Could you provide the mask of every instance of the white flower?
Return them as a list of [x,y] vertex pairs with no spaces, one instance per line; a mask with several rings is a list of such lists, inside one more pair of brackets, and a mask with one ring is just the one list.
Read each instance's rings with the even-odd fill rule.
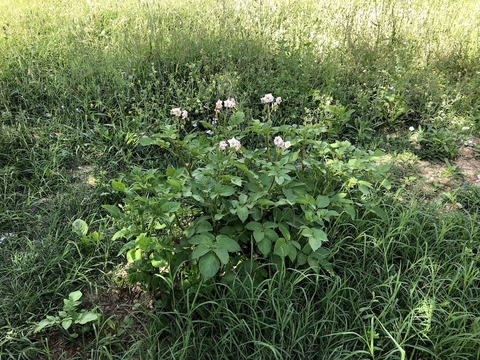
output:
[[464,126],[463,128],[462,126],[462,131],[466,131],[470,130],[470,127],[466,126]]
[[241,146],[241,144],[234,136],[233,138],[228,140],[228,142],[230,146],[230,147],[234,147],[237,150],[239,150]]
[[275,101],[274,106],[278,106],[282,101],[282,98],[281,97],[277,97]]
[[226,149],[227,145],[228,144],[224,141],[220,141],[219,146],[219,147],[222,151]]
[[409,129],[409,131],[413,131],[416,129],[412,126],[410,126]]
[[274,98],[272,94],[270,93],[268,94],[266,94],[263,98],[262,96],[261,101],[263,104],[267,104],[270,103],[274,101]]
[[188,112],[185,110],[183,110],[181,114],[183,120],[184,119],[188,117]]
[[197,121],[193,121],[192,124],[192,125],[195,129],[196,127],[197,129],[198,123]]
[[223,108],[222,103],[223,102],[219,99],[216,103],[215,108],[215,113],[219,113],[222,108]]
[[206,130],[205,133],[209,135],[213,135],[215,133],[211,130]]
[[175,108],[171,110],[171,114],[177,117],[179,117],[183,114],[182,113],[180,108]]
[[291,147],[291,142],[290,141],[286,141],[284,144],[284,148],[287,149],[290,147]]
[[232,99],[228,99],[224,101],[224,106],[227,108],[232,108],[236,107],[236,102],[234,98],[230,98]]
[[276,136],[274,140],[274,144],[278,147],[283,147],[285,143],[284,143],[283,139],[279,136]]

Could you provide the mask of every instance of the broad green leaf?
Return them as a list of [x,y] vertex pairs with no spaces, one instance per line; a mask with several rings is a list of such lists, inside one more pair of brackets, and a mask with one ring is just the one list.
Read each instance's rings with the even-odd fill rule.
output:
[[208,279],[216,275],[220,268],[220,261],[213,251],[211,251],[200,258],[199,263],[199,269],[202,276],[206,279]]
[[161,206],[161,211],[167,213],[172,213],[178,211],[180,207],[180,203],[176,202],[167,202]]
[[81,313],[75,322],[82,325],[87,323],[89,322],[96,321],[100,316],[100,315],[93,312],[85,312]]
[[226,264],[229,262],[229,255],[227,250],[223,248],[219,247],[217,247],[213,249],[213,250],[219,259],[220,259],[221,263],[225,265]]
[[245,222],[248,217],[249,213],[249,209],[245,206],[244,206],[237,208],[237,215],[242,222],[243,223]]
[[211,250],[211,247],[203,245],[199,245],[199,246],[195,248],[192,252],[191,257],[192,255],[192,259],[196,259],[201,257],[207,253]]
[[199,233],[208,232],[212,231],[213,228],[209,221],[202,221],[202,222],[195,226],[195,233]]
[[68,298],[70,299],[68,300],[74,301],[78,301],[82,296],[82,292],[78,290],[70,293]]
[[234,184],[238,186],[242,186],[242,179],[240,177],[236,176],[232,176],[231,181]]
[[229,252],[236,252],[241,250],[241,249],[238,243],[233,239],[226,235],[221,234],[216,237],[217,242],[216,247],[216,248],[220,248],[224,249]]
[[288,243],[289,249],[288,257],[292,262],[295,261],[297,254],[297,250],[295,246],[291,243]]
[[330,200],[328,196],[319,195],[316,199],[316,206],[319,208],[325,208],[330,204]]
[[72,224],[73,230],[76,234],[85,236],[87,234],[88,230],[88,226],[86,222],[80,219],[76,219]]
[[303,236],[308,237],[308,242],[313,251],[315,251],[322,246],[323,242],[329,241],[326,234],[323,230],[319,229],[311,228],[305,228],[302,233]]
[[147,137],[143,136],[145,137],[140,138],[139,141],[140,145],[145,146],[151,145],[153,142],[153,140],[151,138]]
[[118,207],[114,205],[102,205],[102,209],[103,207],[111,216],[116,217],[120,217],[121,215],[121,213]]
[[274,230],[270,229],[264,229],[265,237],[266,237],[271,240],[271,241],[276,242],[278,238],[278,235]]
[[225,197],[229,196],[235,193],[236,191],[234,187],[230,186],[222,186],[219,192],[219,195]]
[[114,180],[111,181],[112,188],[116,191],[124,192],[126,188],[126,185],[124,183]]
[[253,234],[254,238],[257,243],[263,240],[265,236],[265,234],[263,230],[254,230]]
[[279,238],[276,242],[274,248],[274,254],[284,258],[289,254],[290,250],[289,246],[284,238]]
[[34,333],[35,333],[40,331],[46,327],[56,324],[57,320],[56,318],[51,316],[47,316],[47,318],[41,321],[36,325],[34,329]]
[[179,190],[183,189],[181,184],[178,180],[170,178],[167,180],[169,184],[173,186],[175,188]]
[[198,234],[200,235],[196,235],[189,239],[188,242],[189,243],[193,245],[204,245],[210,248],[213,242],[213,235],[209,234]]
[[264,256],[268,256],[270,254],[272,246],[272,242],[268,238],[264,238],[263,240],[257,243],[257,246],[259,250]]
[[146,233],[142,233],[135,239],[136,243],[139,248],[145,251],[148,251],[151,243],[151,238],[146,236]]
[[127,252],[127,261],[130,262],[134,262],[142,259],[141,253],[141,249],[132,249]]
[[261,231],[263,231],[263,227],[261,223],[255,221],[251,221],[245,225],[245,228],[252,231],[256,230]]
[[263,222],[263,227],[266,229],[273,229],[278,227],[278,224],[277,224],[273,222],[268,221],[264,223]]
[[112,238],[112,241],[116,240],[120,238],[126,237],[126,235],[130,234],[130,231],[128,229],[124,228],[115,233]]
[[263,206],[268,206],[275,205],[275,202],[272,201],[267,199],[258,199],[257,202],[258,205]]
[[288,229],[288,226],[281,223],[277,225],[284,238],[288,241],[290,241],[291,235],[290,237],[290,233]]
[[63,320],[61,324],[64,329],[66,330],[70,327],[72,323],[72,319],[68,318],[68,319]]

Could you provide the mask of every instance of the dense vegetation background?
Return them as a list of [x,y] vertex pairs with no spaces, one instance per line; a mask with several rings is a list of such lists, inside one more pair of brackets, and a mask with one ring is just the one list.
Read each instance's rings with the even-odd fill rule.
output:
[[[301,0],[224,2],[211,0],[189,1],[54,1],[0,0],[0,253],[0,357],[7,359],[148,359],[152,358],[353,359],[476,359],[480,357],[480,229],[478,225],[480,190],[454,161],[467,150],[472,164],[480,150],[480,4],[473,0],[404,1],[398,0],[337,2]],[[328,140],[345,139],[365,150],[384,150],[392,162],[392,189],[374,194],[370,200],[382,210],[382,215],[360,211],[355,221],[336,223],[328,229],[334,273],[278,272],[260,284],[244,282],[233,290],[219,286],[206,298],[187,292],[181,295],[175,309],[162,309],[151,296],[123,282],[125,258],[117,255],[123,244],[109,240],[115,230],[101,205],[122,202],[110,185],[111,178],[128,177],[133,167],[164,169],[175,160],[138,144],[141,136],[159,131],[170,119],[170,109],[179,106],[188,110],[190,121],[211,119],[216,100],[234,97],[248,119],[260,119],[263,110],[259,98],[270,92],[282,97],[281,124],[324,124]],[[60,329],[52,328],[40,333],[32,332],[39,321],[60,311],[71,292],[81,289],[84,309],[98,308],[105,315],[74,339]],[[104,237],[96,247],[83,247],[71,226],[80,217]],[[422,179],[423,160],[445,164],[438,174],[441,182]]]

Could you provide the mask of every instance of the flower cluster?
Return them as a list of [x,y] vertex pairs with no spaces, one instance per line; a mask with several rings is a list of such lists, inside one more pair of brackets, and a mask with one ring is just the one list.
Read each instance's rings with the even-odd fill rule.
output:
[[282,138],[280,136],[276,136],[274,140],[274,143],[277,147],[282,148],[289,149],[287,148],[291,147],[291,142],[289,141],[284,142]]
[[[268,104],[273,102],[272,106],[275,107],[276,107],[282,102],[282,98],[281,97],[277,97],[276,100],[270,92],[269,94],[267,94],[263,97],[261,99],[262,104]],[[275,103],[274,101],[275,99]]]
[[182,111],[181,108],[173,108],[170,113],[176,117],[182,117],[182,119],[184,119],[188,117],[188,112],[185,110]]
[[[239,150],[241,148],[241,144],[240,141],[239,141],[233,137],[233,138],[228,140],[228,144],[230,148],[231,147],[235,148],[235,150]],[[225,150],[227,147],[227,142],[225,141],[220,141],[219,146],[219,147],[221,150]]]
[[228,108],[235,108],[236,106],[236,100],[233,98],[229,99],[228,99],[222,102],[223,101],[219,99],[216,103],[214,112],[217,114],[218,114],[223,107]]

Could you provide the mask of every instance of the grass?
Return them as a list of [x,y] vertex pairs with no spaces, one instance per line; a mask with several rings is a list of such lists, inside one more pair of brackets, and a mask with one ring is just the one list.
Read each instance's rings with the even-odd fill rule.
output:
[[[122,283],[123,257],[117,256],[122,244],[110,241],[113,229],[100,205],[120,201],[110,187],[110,179],[129,173],[134,166],[163,168],[173,161],[157,152],[138,146],[140,136],[161,129],[174,105],[188,110],[192,121],[210,119],[216,99],[234,96],[247,117],[258,118],[261,113],[260,95],[272,92],[283,97],[281,121],[287,124],[310,122],[330,125],[329,138],[346,138],[366,149],[383,149],[394,156],[403,152],[433,160],[456,157],[459,144],[480,132],[480,78],[479,45],[480,7],[477,1],[390,1],[337,3],[311,0],[263,2],[248,0],[229,4],[210,0],[192,1],[92,1],[88,2],[0,0],[0,67],[0,325],[0,359],[222,359],[241,358],[264,359],[480,359],[480,288],[478,208],[480,193],[477,186],[461,180],[441,196],[436,188],[427,194],[417,175],[419,165],[395,169],[392,191],[371,196],[374,212],[365,207],[355,221],[339,222],[328,228],[334,274],[280,270],[259,283],[250,276],[201,292],[176,290],[175,309],[167,308],[138,289]],[[105,317],[74,340],[55,328],[34,335],[34,326],[48,315],[56,314],[70,292],[81,289],[85,296],[83,307],[100,306]],[[105,236],[98,245],[84,246],[70,226],[79,217]],[[435,129],[435,138],[427,136],[422,149],[406,139],[409,126]],[[445,201],[462,204],[462,208],[445,207]],[[354,111],[343,119],[336,110]]]

